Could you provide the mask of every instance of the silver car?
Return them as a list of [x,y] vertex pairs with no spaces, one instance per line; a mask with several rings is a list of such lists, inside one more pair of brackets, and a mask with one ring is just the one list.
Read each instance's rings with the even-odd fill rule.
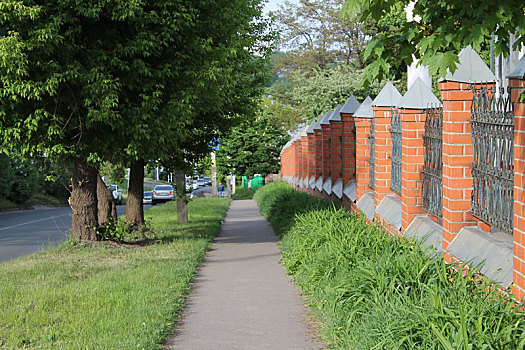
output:
[[152,198],[152,204],[154,205],[158,203],[162,203],[173,200],[174,198],[174,191],[172,186],[170,185],[158,185],[153,189]]

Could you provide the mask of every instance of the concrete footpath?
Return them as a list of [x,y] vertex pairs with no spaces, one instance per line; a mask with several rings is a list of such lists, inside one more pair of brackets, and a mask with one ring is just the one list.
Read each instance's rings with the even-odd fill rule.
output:
[[305,322],[306,311],[297,290],[279,263],[280,250],[276,243],[277,239],[268,223],[260,214],[254,200],[233,201],[226,217],[222,233],[216,238],[196,279],[184,313],[181,327],[169,343],[168,348],[190,350],[219,349],[270,349],[275,350],[302,349],[320,349],[323,345],[312,340]]

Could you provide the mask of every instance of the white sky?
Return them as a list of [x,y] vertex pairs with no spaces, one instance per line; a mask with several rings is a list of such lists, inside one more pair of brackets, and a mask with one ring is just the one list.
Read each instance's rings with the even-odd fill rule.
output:
[[[275,11],[278,9],[278,5],[283,3],[286,1],[284,0],[268,0],[266,4],[264,9],[264,13],[266,14],[270,11]],[[293,3],[298,3],[299,0],[288,0]]]

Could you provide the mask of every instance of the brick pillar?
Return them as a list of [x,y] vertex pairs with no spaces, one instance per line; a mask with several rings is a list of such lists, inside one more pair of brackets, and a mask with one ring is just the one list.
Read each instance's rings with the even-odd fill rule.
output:
[[422,207],[422,173],[424,162],[424,151],[423,136],[425,127],[426,111],[419,109],[403,109],[400,109],[402,127],[402,170],[401,174],[402,180],[402,223],[401,232],[404,232],[416,215],[427,213]]
[[356,201],[359,201],[362,195],[373,190],[369,186],[369,178],[370,172],[369,159],[370,155],[369,150],[369,137],[372,118],[355,118],[356,138]]
[[295,155],[295,172],[294,176],[298,179],[299,179],[302,173],[302,143],[300,138],[298,137],[294,143]]
[[342,178],[342,158],[341,160],[342,150],[342,122],[340,121],[330,121],[331,135],[330,134],[331,142],[331,153],[332,159],[331,163],[331,167],[332,187],[336,181]]
[[391,135],[390,131],[391,119],[391,107],[379,106],[373,106],[373,110],[375,126],[375,151],[374,155],[375,159],[375,177],[374,181],[375,203],[376,208],[386,194],[393,194],[390,188],[391,178]]
[[307,181],[308,188],[307,188],[310,193],[311,189],[309,186],[310,180],[310,179],[315,173],[315,137],[313,131],[307,133],[308,155],[308,183]]
[[[513,279],[515,286],[513,292],[518,301],[524,300],[525,294],[525,103],[514,102],[514,187],[513,230]],[[517,101],[521,93],[525,91],[525,79],[521,78],[509,79],[509,84],[511,88],[511,101]]]
[[344,186],[351,180],[356,179],[356,142],[355,138],[356,134],[355,127],[355,120],[352,113],[341,113],[342,124],[343,142],[342,149],[343,155],[342,174]]
[[318,128],[314,129],[315,147],[315,174],[316,182],[323,174],[323,155],[322,150],[323,152],[322,143],[323,145],[322,135],[322,131],[320,127],[320,125]]
[[443,229],[443,248],[446,249],[450,243],[463,227],[477,225],[486,231],[490,231],[490,227],[470,214],[473,181],[471,173],[471,168],[473,161],[473,150],[471,134],[470,112],[473,95],[468,83],[463,83],[444,80],[439,85],[443,102],[443,219],[442,223]]
[[[308,145],[307,138],[306,134],[305,134],[301,136],[301,138],[302,168],[301,173],[301,179],[304,180],[306,177],[308,173]],[[301,187],[302,189],[306,189],[306,187]],[[304,186],[304,181],[303,181],[302,186]]]
[[332,176],[331,171],[331,135],[330,124],[321,124],[322,132],[322,156],[323,160],[322,167],[322,172],[323,182]]

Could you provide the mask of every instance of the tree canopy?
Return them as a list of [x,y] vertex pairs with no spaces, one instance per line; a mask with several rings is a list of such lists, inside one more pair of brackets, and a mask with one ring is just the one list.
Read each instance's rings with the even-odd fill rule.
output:
[[[89,2],[44,0],[37,3],[25,1],[5,1],[0,4],[0,144],[0,150],[26,156],[45,153],[73,159],[77,165],[73,185],[73,198],[76,187],[90,182],[82,177],[95,174],[88,168],[104,160],[119,163],[157,159],[184,159],[183,148],[191,154],[201,154],[217,131],[226,130],[236,122],[235,116],[250,111],[258,98],[265,75],[262,59],[271,48],[267,24],[261,18],[261,0],[234,0],[226,2],[215,0],[189,0],[125,2],[118,0],[95,0]],[[94,227],[93,222],[83,222],[83,226]]]
[[[412,61],[412,56],[420,60],[419,64],[428,66],[432,75],[445,76],[448,70],[454,72],[459,61],[457,56],[460,50],[469,45],[478,51],[490,41],[493,34],[495,35],[494,50],[495,55],[508,54],[511,46],[515,49],[521,48],[525,40],[525,6],[522,0],[497,1],[489,0],[417,0],[414,5],[412,14],[415,20],[403,24],[399,31],[387,32],[381,36],[375,36],[367,45],[364,55],[365,59],[374,59],[366,70],[366,78],[367,82],[388,76],[391,70]],[[346,0],[342,14],[352,17],[358,14],[361,21],[370,19],[381,20],[394,11],[403,11],[410,1],[406,0],[367,1],[363,0]],[[387,48],[395,44],[399,48],[395,53],[396,60],[392,60],[393,53]],[[518,39],[512,46],[509,40],[509,33],[515,33]]]
[[263,99],[257,112],[253,117],[249,117],[245,119],[228,133],[222,134],[220,141],[220,147],[216,154],[218,172],[222,174],[227,174],[232,173],[238,176],[246,175],[251,176],[258,174],[266,175],[279,172],[280,167],[280,152],[285,143],[289,140],[285,125],[279,122],[268,107],[272,103],[267,99]]

